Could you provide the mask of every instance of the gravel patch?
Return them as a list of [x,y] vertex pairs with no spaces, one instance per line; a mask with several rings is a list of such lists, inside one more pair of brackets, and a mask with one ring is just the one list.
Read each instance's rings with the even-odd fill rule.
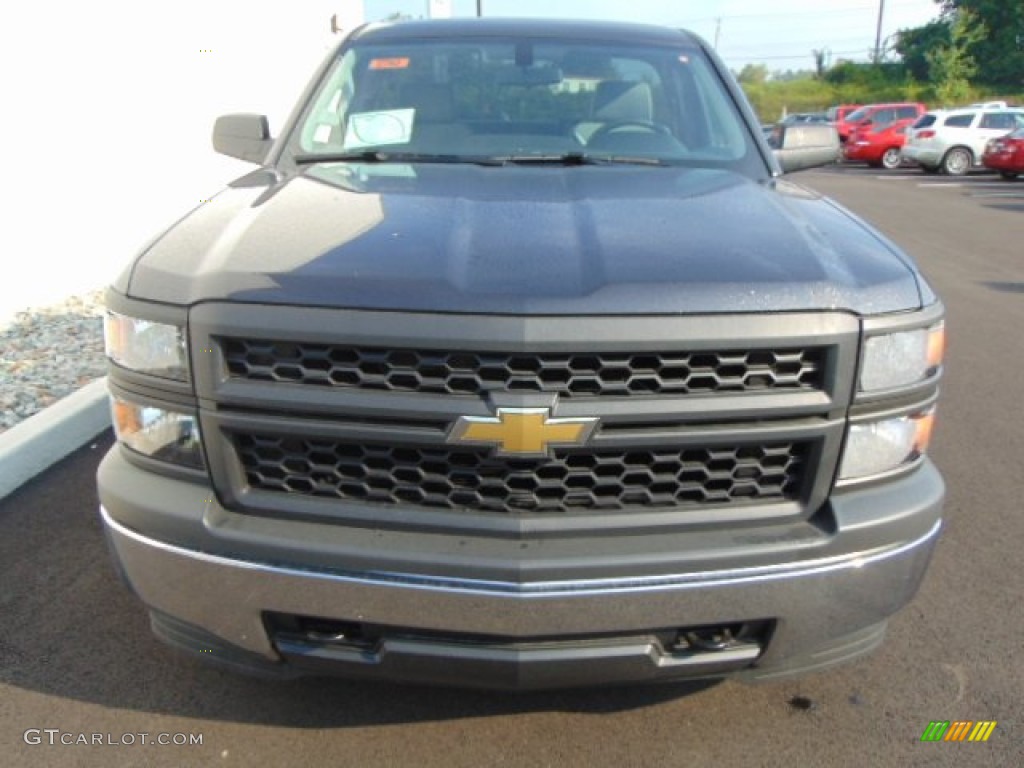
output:
[[15,314],[11,320],[0,325],[0,433],[106,373],[102,326],[103,290],[98,290],[90,293],[74,296],[54,305],[32,308]]

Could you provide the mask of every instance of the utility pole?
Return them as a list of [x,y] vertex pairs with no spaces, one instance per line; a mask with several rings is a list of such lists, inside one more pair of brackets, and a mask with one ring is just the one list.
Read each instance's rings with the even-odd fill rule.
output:
[[874,57],[874,63],[877,64],[881,62],[881,37],[883,22],[885,0],[879,0],[879,10],[876,31],[876,35]]
[[716,24],[714,40],[713,47],[716,51],[718,47],[722,20],[719,16],[716,20]]
[[476,0],[476,17],[482,17],[482,0]]

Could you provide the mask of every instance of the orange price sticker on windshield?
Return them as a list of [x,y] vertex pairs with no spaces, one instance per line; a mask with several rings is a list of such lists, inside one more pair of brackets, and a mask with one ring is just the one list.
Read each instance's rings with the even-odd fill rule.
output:
[[409,66],[410,60],[408,57],[394,57],[392,58],[379,58],[370,60],[369,68],[373,70],[404,69]]

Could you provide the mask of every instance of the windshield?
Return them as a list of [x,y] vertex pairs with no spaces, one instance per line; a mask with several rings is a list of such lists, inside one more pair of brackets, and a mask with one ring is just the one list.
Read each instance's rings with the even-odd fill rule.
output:
[[384,44],[358,43],[344,50],[331,67],[291,137],[289,148],[298,162],[315,162],[322,158],[460,162],[572,158],[616,159],[729,168],[763,176],[766,167],[744,122],[723,83],[699,49],[619,45],[585,40],[483,38],[415,39]]
[[845,118],[846,122],[856,122],[861,120],[868,116],[871,110],[867,107],[863,107],[848,114]]

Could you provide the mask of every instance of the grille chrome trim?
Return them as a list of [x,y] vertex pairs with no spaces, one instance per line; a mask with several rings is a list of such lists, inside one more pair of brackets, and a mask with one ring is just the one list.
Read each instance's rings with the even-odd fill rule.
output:
[[[791,579],[795,576],[820,576],[839,570],[852,569],[865,572],[865,567],[882,560],[899,558],[932,541],[941,532],[942,520],[934,522],[925,533],[910,541],[876,547],[870,550],[774,564],[641,577],[581,579],[569,581],[512,582],[429,576],[405,573],[358,573],[300,570],[284,565],[266,562],[243,562],[241,567],[265,573],[298,576],[305,579],[373,584],[472,595],[492,594],[504,597],[532,599],[560,596],[602,595],[654,591],[673,588],[698,589],[713,586]],[[160,552],[228,568],[238,568],[240,561],[162,542],[142,535],[120,524],[101,506],[100,511],[104,524],[124,539]],[[168,589],[174,589],[166,580],[162,585]]]

